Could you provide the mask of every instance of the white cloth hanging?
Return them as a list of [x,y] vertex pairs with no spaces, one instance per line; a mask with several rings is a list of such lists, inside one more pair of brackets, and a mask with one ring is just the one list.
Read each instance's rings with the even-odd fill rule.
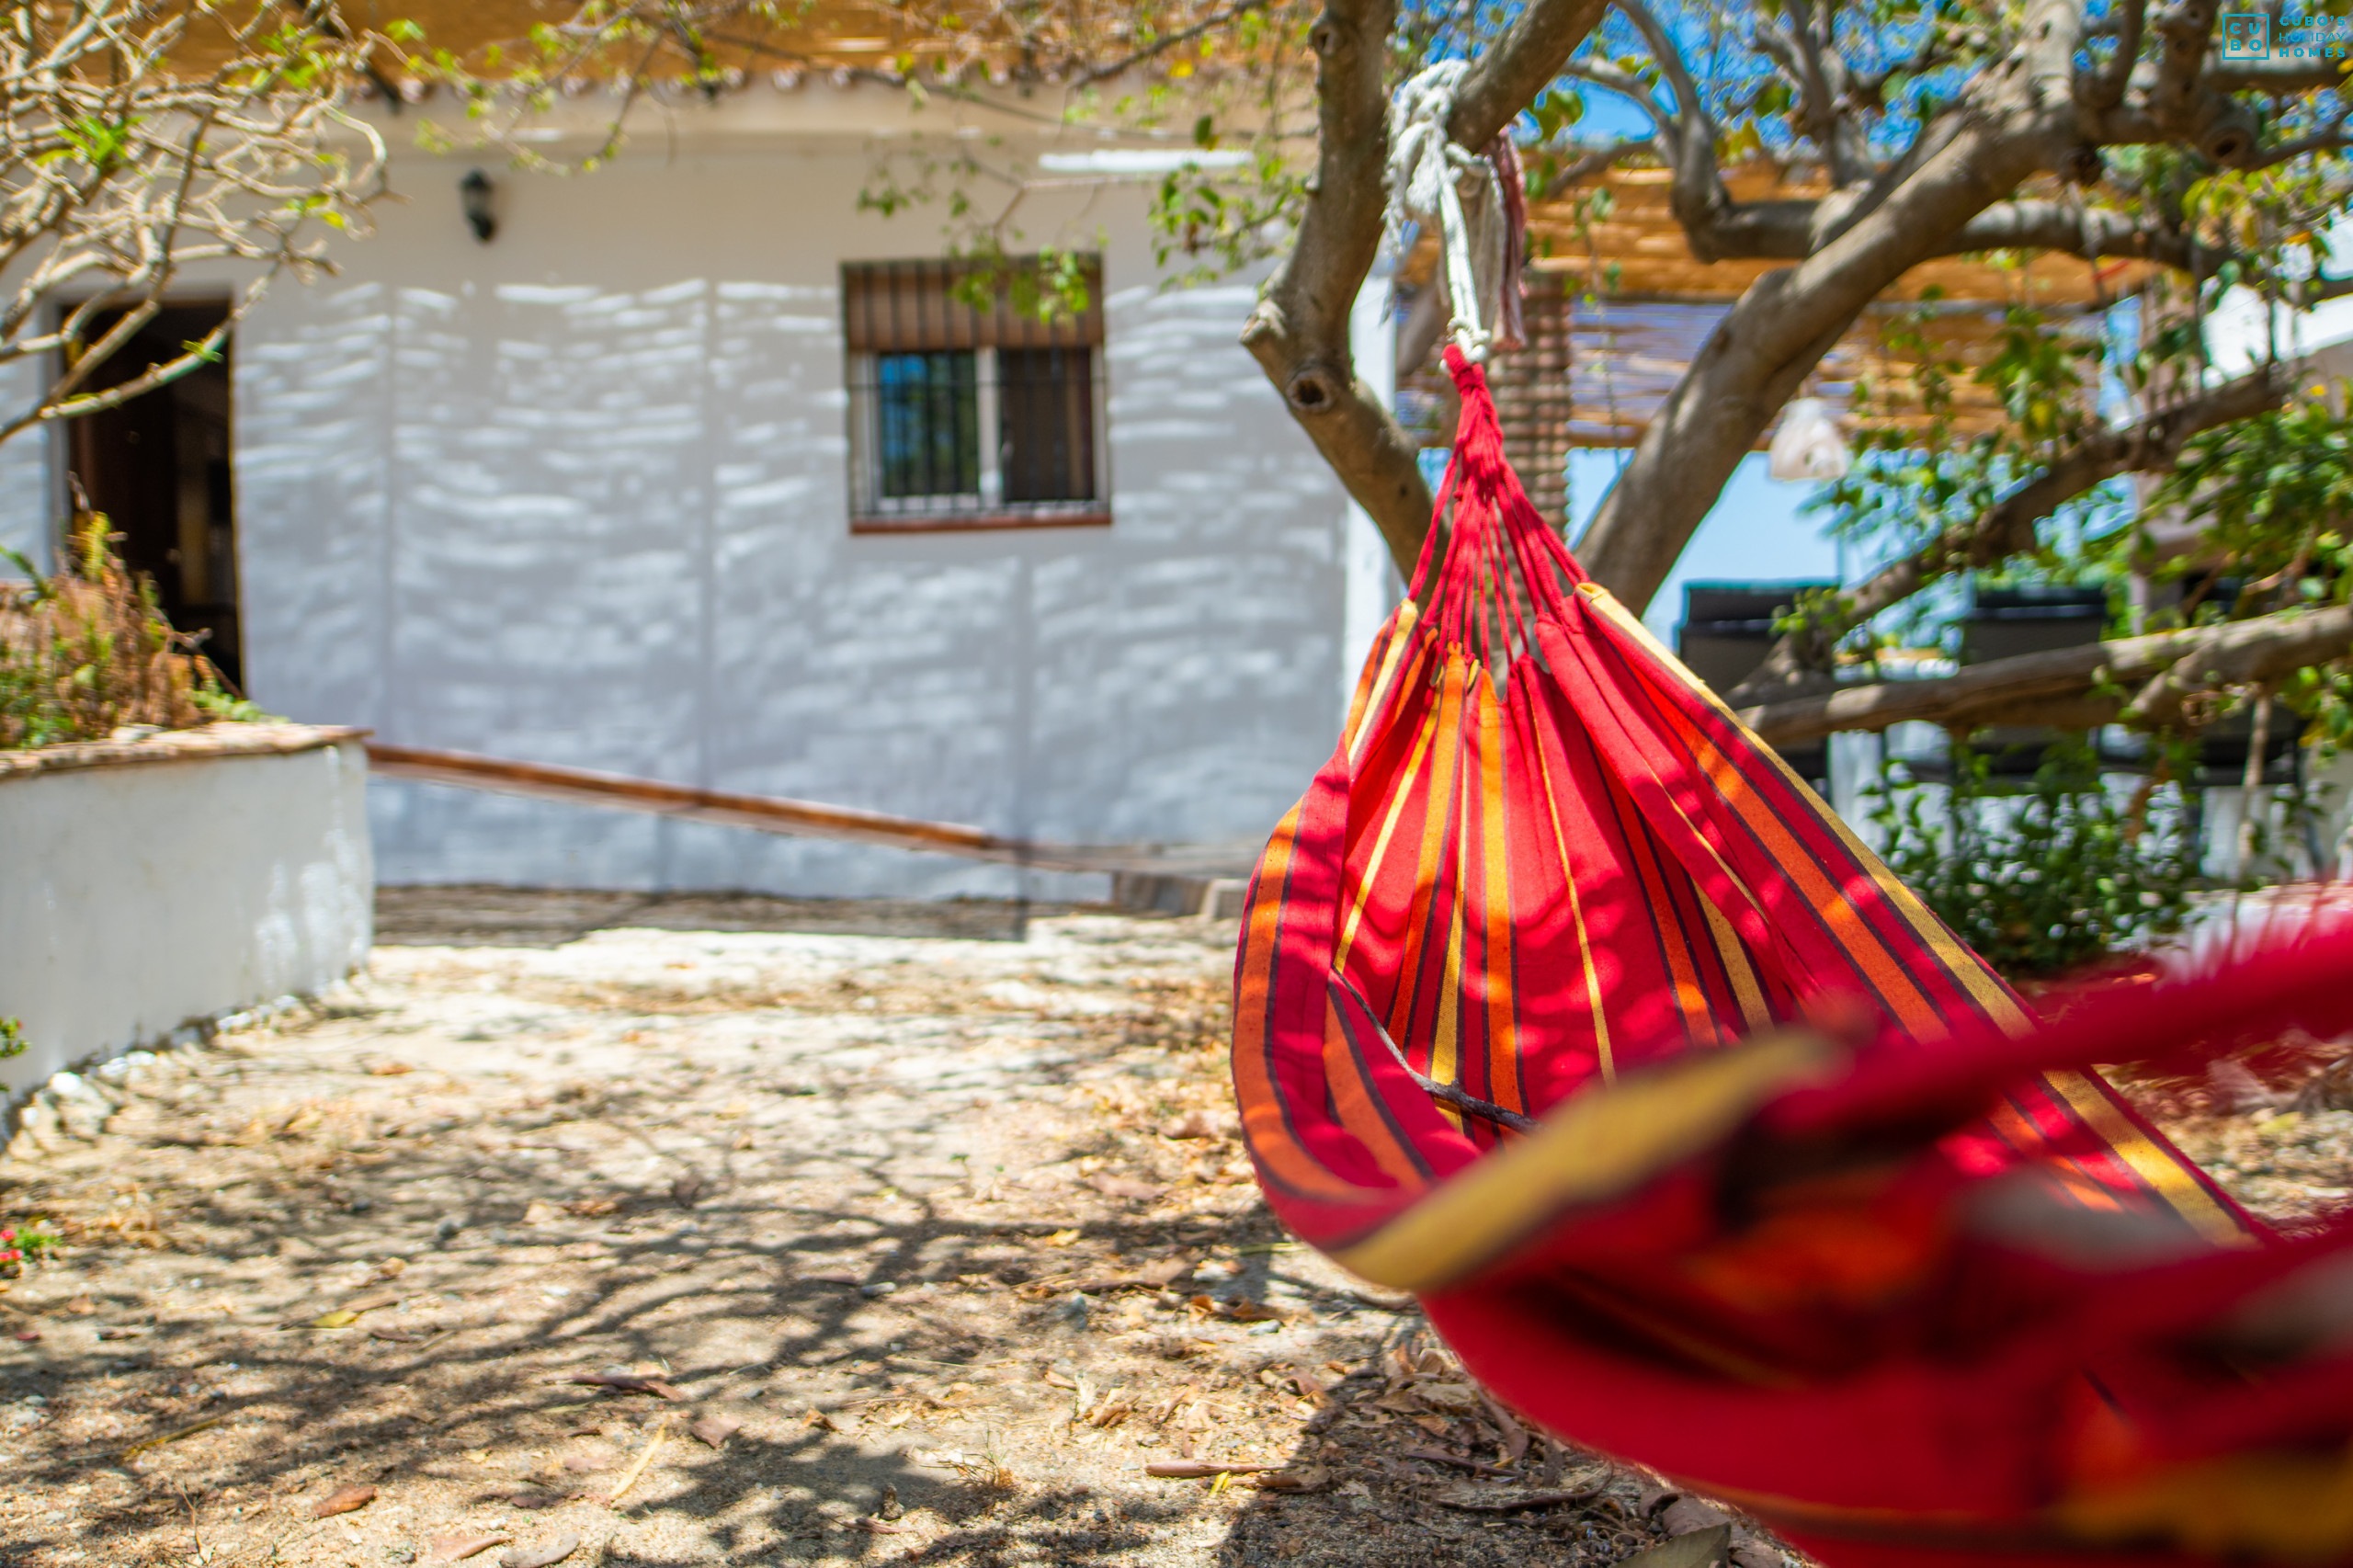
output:
[[1818,398],[1801,398],[1788,404],[1768,449],[1768,475],[1779,481],[1822,481],[1844,478],[1852,467],[1852,454],[1827,403]]
[[1438,278],[1452,312],[1449,334],[1468,358],[1482,361],[1497,338],[1483,324],[1502,314],[1490,307],[1507,284],[1512,243],[1505,199],[1493,162],[1454,144],[1445,127],[1468,62],[1449,59],[1426,68],[1398,88],[1391,105],[1386,214],[1392,248],[1402,250],[1407,223],[1428,225],[1439,234],[1444,262]]

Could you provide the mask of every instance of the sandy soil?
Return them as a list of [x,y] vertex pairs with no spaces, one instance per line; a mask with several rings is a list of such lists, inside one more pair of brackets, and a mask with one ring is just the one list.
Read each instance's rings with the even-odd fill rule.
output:
[[[0,1161],[0,1213],[53,1220],[73,1244],[0,1297],[0,1563],[372,1565],[450,1561],[581,1563],[1604,1563],[1689,1528],[1696,1517],[1637,1478],[1564,1455],[1556,1485],[1595,1494],[1579,1505],[1494,1513],[1543,1480],[1547,1451],[1464,1383],[1408,1303],[1360,1289],[1274,1225],[1239,1155],[1222,1066],[1232,926],[982,905],[824,905],[468,892],[390,897],[370,972],[311,1011],[141,1063],[110,1088],[120,1108]],[[1149,1477],[1148,1463],[1263,1464],[1227,1482]]]
[[[45,1142],[20,1133],[0,1164],[0,1222],[45,1216],[72,1239],[63,1255],[0,1290],[0,1564],[238,1567],[435,1563],[597,1563],[1573,1564],[1608,1564],[1721,1517],[1580,1455],[1552,1456],[1465,1382],[1408,1302],[1363,1289],[1285,1237],[1262,1207],[1235,1140],[1222,1055],[1233,926],[994,904],[854,904],[459,891],[387,895],[370,972],[307,1012],[135,1064]],[[2259,1212],[2290,1222],[2353,1194],[2353,1113],[2252,1084],[2195,1099],[2172,1130]],[[1269,1466],[1217,1482],[1149,1476],[1148,1464]],[[1739,1568],[1781,1564],[1769,1541],[1743,1537]],[[1588,1493],[1574,1504],[1513,1508],[1545,1489]]]

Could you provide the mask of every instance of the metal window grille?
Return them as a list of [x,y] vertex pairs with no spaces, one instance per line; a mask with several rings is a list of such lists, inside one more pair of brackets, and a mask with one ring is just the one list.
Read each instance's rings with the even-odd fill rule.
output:
[[1086,264],[1087,309],[1044,319],[1016,305],[1019,261],[986,278],[953,262],[911,261],[847,265],[844,268],[845,335],[849,356],[852,525],[859,529],[1108,521],[1098,266]]

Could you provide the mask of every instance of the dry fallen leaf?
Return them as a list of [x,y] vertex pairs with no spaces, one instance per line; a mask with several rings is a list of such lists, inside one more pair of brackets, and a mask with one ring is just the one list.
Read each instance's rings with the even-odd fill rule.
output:
[[1281,1470],[1269,1471],[1257,1477],[1254,1484],[1263,1490],[1289,1493],[1308,1493],[1324,1491],[1332,1484],[1333,1478],[1329,1467],[1319,1463],[1310,1463]]
[[683,1402],[688,1396],[665,1381],[655,1377],[621,1374],[582,1373],[574,1375],[566,1380],[569,1383],[607,1388],[618,1392],[651,1393],[672,1402]]
[[728,1438],[741,1428],[742,1423],[735,1418],[714,1415],[696,1421],[688,1426],[690,1434],[714,1449],[722,1447]]
[[880,1535],[903,1533],[900,1527],[886,1523],[873,1517],[862,1517],[852,1521],[852,1528],[869,1533]]
[[1434,1409],[1456,1415],[1468,1415],[1480,1413],[1483,1403],[1476,1389],[1467,1382],[1448,1381],[1418,1382],[1413,1391],[1425,1403]]
[[1272,1465],[1185,1460],[1149,1463],[1145,1467],[1146,1476],[1169,1479],[1205,1479],[1225,1474],[1271,1472],[1279,1468]]
[[577,1199],[564,1206],[567,1212],[578,1217],[587,1218],[599,1217],[614,1213],[620,1206],[612,1198],[595,1197]]
[[358,1323],[361,1314],[346,1309],[328,1312],[310,1321],[308,1326],[319,1329],[334,1330],[347,1328]]
[[462,1561],[497,1545],[505,1544],[512,1538],[499,1534],[478,1533],[460,1533],[433,1537],[424,1561],[429,1563],[449,1563]]
[[515,1547],[500,1558],[502,1568],[550,1568],[571,1555],[581,1545],[581,1537],[575,1533],[564,1533],[535,1547]]
[[1158,1185],[1108,1174],[1099,1174],[1087,1178],[1086,1185],[1107,1196],[1137,1200],[1148,1200],[1159,1198],[1165,1189]]
[[1188,1256],[1180,1254],[1151,1263],[1138,1271],[1138,1278],[1148,1284],[1158,1287],[1165,1287],[1191,1273],[1193,1266],[1192,1260]]
[[1082,1231],[1074,1228],[1056,1231],[1040,1238],[1040,1244],[1055,1247],[1068,1246],[1081,1238]]
[[378,1494],[377,1489],[369,1485],[346,1485],[311,1506],[310,1517],[315,1519],[323,1519],[355,1511],[373,1501]]
[[94,1315],[98,1310],[94,1301],[87,1296],[78,1296],[66,1302],[63,1307],[67,1312],[80,1316]]

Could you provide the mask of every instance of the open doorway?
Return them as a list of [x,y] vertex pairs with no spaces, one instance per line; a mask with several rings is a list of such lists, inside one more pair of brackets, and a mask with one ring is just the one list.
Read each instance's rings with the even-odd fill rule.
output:
[[[231,469],[231,380],[227,347],[219,358],[115,408],[72,420],[66,424],[67,466],[93,509],[108,515],[126,565],[153,578],[162,608],[176,629],[204,637],[200,649],[232,684],[242,689],[237,560]],[[227,304],[183,303],[166,307],[94,373],[89,391],[119,386],[178,356],[222,324]],[[94,323],[93,336],[107,328]]]

